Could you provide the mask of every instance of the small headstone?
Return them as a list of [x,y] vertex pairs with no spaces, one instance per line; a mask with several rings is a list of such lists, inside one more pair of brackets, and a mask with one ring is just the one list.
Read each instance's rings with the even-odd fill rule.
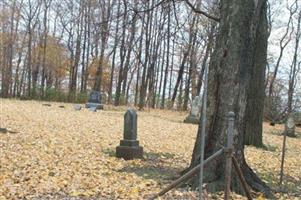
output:
[[59,108],[65,108],[65,106],[64,105],[60,105]]
[[285,132],[287,136],[292,137],[296,137],[295,132],[295,123],[294,116],[291,114],[290,114],[287,119],[286,123],[285,124]]
[[296,112],[294,115],[295,122],[296,126],[301,126],[301,112]]
[[77,111],[81,110],[82,106],[80,105],[74,105],[74,109]]
[[124,118],[124,129],[123,140],[120,141],[120,145],[116,147],[116,156],[119,158],[124,158],[125,160],[129,160],[137,158],[143,158],[143,147],[139,146],[139,142],[137,139],[137,115],[135,110],[130,109],[125,113]]
[[7,133],[9,131],[5,128],[0,128],[0,133]]
[[86,108],[95,107],[97,108],[95,109],[103,109],[102,98],[101,93],[97,91],[92,91],[90,94],[88,101],[86,104]]
[[46,106],[50,107],[52,105],[50,104],[42,104],[42,106]]
[[91,107],[90,106],[89,111],[96,112],[97,110],[97,108],[95,107]]
[[200,96],[196,96],[192,103],[192,105],[191,110],[189,115],[185,118],[184,123],[188,123],[197,124],[199,123],[199,120],[201,108],[201,102],[202,104],[201,98]]

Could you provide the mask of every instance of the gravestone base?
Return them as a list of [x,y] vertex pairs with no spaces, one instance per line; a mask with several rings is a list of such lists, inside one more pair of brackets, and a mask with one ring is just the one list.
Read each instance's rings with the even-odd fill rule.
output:
[[143,158],[143,147],[139,146],[139,142],[137,139],[137,115],[135,110],[130,109],[125,113],[124,118],[124,135],[123,140],[120,140],[120,145],[116,147],[116,157],[125,159],[126,160],[139,159]]
[[95,103],[87,102],[89,103],[86,103],[85,107],[87,108],[96,107],[96,109],[104,110],[103,109],[103,104]]
[[191,115],[187,116],[184,120],[184,123],[199,124],[199,117]]
[[142,159],[143,157],[143,147],[139,146],[117,146],[116,149],[116,157],[118,158],[122,158],[126,160],[138,159]]

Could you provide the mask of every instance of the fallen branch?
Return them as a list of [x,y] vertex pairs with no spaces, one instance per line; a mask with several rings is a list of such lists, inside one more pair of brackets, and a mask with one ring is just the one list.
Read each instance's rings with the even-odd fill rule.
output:
[[250,191],[247,183],[246,182],[246,181],[240,168],[238,162],[234,156],[232,156],[232,161],[235,171],[238,176],[244,190],[248,199],[248,200],[252,200],[251,192]]
[[[199,172],[199,170],[201,166],[201,164],[200,164],[196,166],[189,171],[187,173],[180,177],[158,193],[149,199],[156,199],[158,197],[163,195],[180,184],[181,183],[187,180],[194,175]],[[221,149],[209,157],[203,162],[203,166],[204,166],[208,163],[216,158],[222,154],[223,154],[224,150],[225,149]]]

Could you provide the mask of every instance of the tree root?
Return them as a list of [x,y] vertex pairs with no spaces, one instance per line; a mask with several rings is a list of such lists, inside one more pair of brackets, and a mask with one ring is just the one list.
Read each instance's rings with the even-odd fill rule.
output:
[[274,197],[274,196],[270,187],[258,177],[252,169],[248,166],[246,162],[245,161],[241,167],[243,173],[246,181],[250,188],[255,191],[263,193],[266,197],[270,198]]

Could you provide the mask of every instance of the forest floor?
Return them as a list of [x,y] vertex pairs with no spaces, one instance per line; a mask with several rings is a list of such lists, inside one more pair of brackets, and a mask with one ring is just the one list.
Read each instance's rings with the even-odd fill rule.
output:
[[[138,136],[141,146],[143,146],[145,159],[139,160],[126,161],[115,157],[115,149],[123,135],[123,117],[126,107],[117,107],[106,106],[103,111],[92,112],[86,109],[75,111],[72,104],[0,99],[0,200],[7,199],[66,199],[144,199],[157,192],[171,182],[179,173],[189,165],[197,130],[197,125],[182,123],[188,113],[184,112],[153,110],[147,110],[143,112],[138,112]],[[283,129],[283,125],[270,126],[264,122],[264,136],[265,149],[246,147],[246,158],[251,167],[273,188],[278,188],[282,141],[284,137],[280,135]],[[276,193],[275,198],[280,199],[299,199],[301,188],[301,128],[297,128],[298,138],[287,138],[287,149],[284,170],[284,188],[287,193]],[[160,199],[196,199],[198,194],[181,187],[166,194]],[[210,194],[210,199],[222,199],[222,193]],[[234,199],[244,199],[246,198],[232,193]],[[42,104],[51,104],[46,106]]]

